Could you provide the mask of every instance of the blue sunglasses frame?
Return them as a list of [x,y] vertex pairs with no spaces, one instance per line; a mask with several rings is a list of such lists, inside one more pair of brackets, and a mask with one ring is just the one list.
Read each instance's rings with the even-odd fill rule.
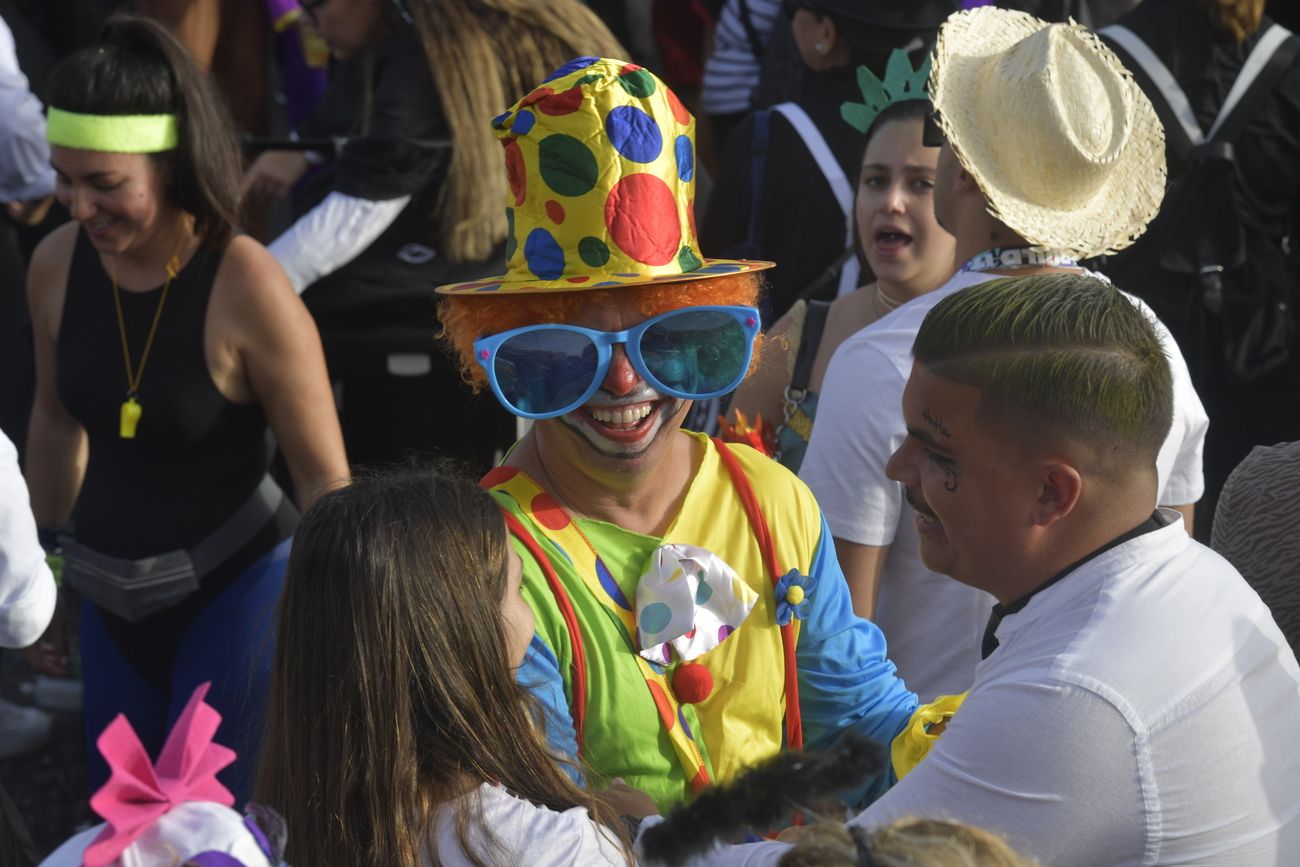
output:
[[[633,369],[658,392],[680,399],[699,400],[720,396],[734,390],[744,378],[752,360],[754,340],[761,327],[760,313],[755,307],[706,305],[680,308],[652,317],[629,329],[613,332],[603,331],[562,323],[551,323],[525,326],[478,339],[474,343],[475,359],[486,371],[491,389],[501,404],[516,416],[536,420],[554,418],[568,413],[584,404],[597,392],[607,376],[613,355],[612,346],[622,344]],[[717,312],[726,314],[740,325],[746,337],[744,358],[733,380],[724,388],[701,393],[684,392],[666,385],[650,371],[642,356],[640,342],[646,332],[661,322],[687,314],[701,312]],[[562,408],[544,412],[523,411],[506,398],[498,381],[495,369],[499,348],[514,336],[543,331],[555,331],[573,333],[587,337],[597,349],[597,361],[591,383],[578,398]]]

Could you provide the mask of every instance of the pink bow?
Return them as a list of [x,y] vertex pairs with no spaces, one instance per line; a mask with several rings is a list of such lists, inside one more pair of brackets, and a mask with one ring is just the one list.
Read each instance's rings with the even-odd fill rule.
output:
[[155,767],[127,719],[120,713],[98,738],[98,748],[111,769],[110,779],[91,799],[91,808],[109,824],[83,853],[84,867],[107,867],[158,819],[172,808],[191,801],[215,802],[228,807],[234,804],[233,794],[216,779],[217,772],[234,762],[236,752],[211,741],[221,722],[221,715],[203,700],[211,685],[207,682],[196,688],[169,735]]

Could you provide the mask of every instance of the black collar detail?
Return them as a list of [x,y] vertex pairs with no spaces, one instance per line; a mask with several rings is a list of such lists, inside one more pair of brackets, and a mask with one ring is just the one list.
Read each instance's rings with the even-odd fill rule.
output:
[[999,603],[994,605],[982,639],[981,659],[986,659],[1000,645],[996,636],[996,629],[1004,617],[1022,611],[1035,595],[1057,583],[1088,562],[1108,551],[1135,538],[1160,529],[1168,523],[1156,512],[1138,526],[1114,539],[1063,569],[1029,592],[1005,605]]

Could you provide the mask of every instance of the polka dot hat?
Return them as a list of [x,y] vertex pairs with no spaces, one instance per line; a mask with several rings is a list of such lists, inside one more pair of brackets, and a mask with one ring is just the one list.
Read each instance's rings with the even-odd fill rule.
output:
[[774,267],[772,262],[706,259],[699,252],[693,213],[695,181],[694,118],[667,86],[648,70],[619,60],[583,57],[571,61],[491,123],[504,148],[508,178],[506,251],[508,272],[499,277],[439,286],[438,293],[542,293],[661,282],[678,282]]

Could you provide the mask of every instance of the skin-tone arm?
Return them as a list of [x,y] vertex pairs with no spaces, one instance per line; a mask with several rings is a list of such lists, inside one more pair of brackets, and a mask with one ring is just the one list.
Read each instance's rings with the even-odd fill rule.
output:
[[882,571],[890,546],[874,546],[858,544],[836,537],[834,541],[837,556],[850,590],[855,614],[869,620],[873,619],[877,602]]
[[[27,290],[35,343],[36,395],[28,430],[25,474],[37,527],[54,528],[63,526],[69,519],[83,482],[88,454],[88,442],[83,426],[66,410],[57,393],[57,337],[62,315],[72,251],[78,229],[77,223],[69,223],[48,235],[34,251],[27,273]],[[24,652],[33,670],[53,676],[68,676],[71,667],[61,611],[56,607],[55,615],[44,636]]]
[[218,386],[231,400],[261,404],[291,472],[300,507],[306,510],[319,495],[348,483],[349,471],[320,340],[315,323],[271,254],[253,239],[241,236],[232,240],[219,272],[206,328],[209,362]]
[[84,478],[88,451],[85,430],[63,405],[57,391],[57,337],[60,324],[73,245],[78,226],[71,222],[49,236],[35,249],[28,271],[27,292],[34,333],[36,372],[36,396],[28,431],[26,473],[33,511],[38,527],[49,528],[63,526],[70,516]]

